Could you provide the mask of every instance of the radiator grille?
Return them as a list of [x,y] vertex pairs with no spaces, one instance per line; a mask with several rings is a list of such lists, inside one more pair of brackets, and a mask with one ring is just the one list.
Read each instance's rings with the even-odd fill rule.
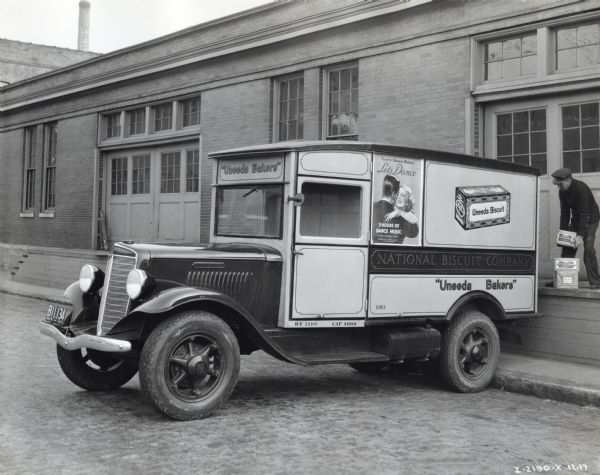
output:
[[108,333],[127,313],[130,301],[126,291],[126,284],[128,273],[135,268],[136,258],[134,257],[118,255],[113,255],[110,259],[104,285],[104,289],[101,301],[100,311],[97,330],[99,335]]
[[251,288],[251,283],[255,281],[253,272],[230,271],[193,271],[188,273],[188,286],[217,290],[229,296],[242,305],[247,306],[252,298],[254,297],[254,293]]

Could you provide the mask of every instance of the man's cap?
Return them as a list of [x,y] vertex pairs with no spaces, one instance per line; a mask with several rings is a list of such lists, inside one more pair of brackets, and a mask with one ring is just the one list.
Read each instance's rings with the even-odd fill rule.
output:
[[572,173],[571,169],[567,168],[562,168],[553,172],[551,176],[557,179],[563,180],[564,179],[571,178],[572,174]]

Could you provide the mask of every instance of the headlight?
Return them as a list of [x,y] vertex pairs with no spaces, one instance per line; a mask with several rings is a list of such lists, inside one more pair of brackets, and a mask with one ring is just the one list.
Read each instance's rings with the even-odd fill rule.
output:
[[126,288],[128,296],[133,300],[138,298],[142,293],[145,284],[148,278],[147,274],[142,270],[138,269],[134,269],[128,273]]
[[86,293],[98,290],[103,286],[104,280],[104,272],[96,267],[89,264],[85,264],[81,269],[79,278],[79,282],[80,288],[82,292]]

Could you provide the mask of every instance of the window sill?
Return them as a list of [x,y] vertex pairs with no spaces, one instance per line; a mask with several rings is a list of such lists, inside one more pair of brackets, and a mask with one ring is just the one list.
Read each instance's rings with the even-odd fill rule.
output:
[[102,150],[109,150],[115,148],[123,148],[141,146],[152,145],[192,139],[197,139],[200,133],[200,126],[188,127],[184,129],[156,132],[149,134],[138,134],[129,136],[125,138],[120,138],[101,140],[98,145]]
[[55,218],[54,211],[47,211],[45,212],[40,212],[38,216],[40,218]]
[[472,93],[475,98],[509,93],[522,94],[531,94],[532,89],[544,93],[551,89],[558,92],[563,91],[579,90],[583,87],[593,87],[598,85],[598,73],[600,73],[600,68],[594,67],[576,71],[562,72],[555,72],[543,77],[516,78],[511,80],[501,81],[488,81],[478,84],[472,89]]
[[21,212],[19,217],[22,218],[34,218],[34,213],[32,212]]

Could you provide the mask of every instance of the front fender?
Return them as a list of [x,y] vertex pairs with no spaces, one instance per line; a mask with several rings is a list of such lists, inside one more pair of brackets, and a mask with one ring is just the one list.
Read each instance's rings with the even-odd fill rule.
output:
[[220,315],[228,324],[239,328],[265,351],[278,358],[294,363],[300,364],[304,363],[285,351],[267,335],[251,314],[242,306],[228,296],[215,291],[188,287],[175,287],[161,291],[150,300],[135,307],[119,325],[138,318],[144,318],[144,315],[153,315],[164,314],[190,304],[217,304],[221,309],[228,308],[234,311],[224,315]]
[[98,315],[100,302],[100,297],[97,293],[87,294],[81,291],[78,280],[67,287],[63,294],[70,302],[73,310],[71,319],[69,320],[69,324],[72,324],[87,321],[94,321],[98,319]]
[[252,315],[243,307],[231,298],[221,293],[212,290],[200,289],[189,287],[175,287],[161,291],[152,298],[136,307],[131,311],[129,315],[142,313],[147,314],[162,314],[171,311],[189,303],[205,301],[211,301],[220,303],[230,307],[248,319],[252,319]]

